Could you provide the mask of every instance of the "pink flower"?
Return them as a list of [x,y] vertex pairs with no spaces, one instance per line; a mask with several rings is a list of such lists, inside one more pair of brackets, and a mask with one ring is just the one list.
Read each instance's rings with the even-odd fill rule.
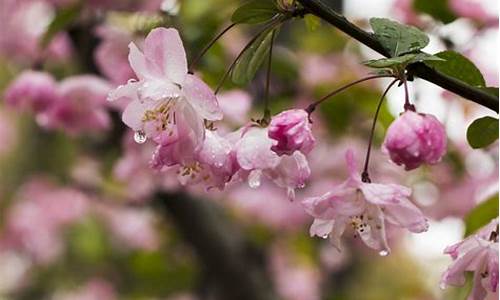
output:
[[102,279],[98,278],[93,278],[83,286],[82,286],[75,290],[56,293],[51,299],[58,300],[113,300],[117,299],[116,291],[112,285],[108,282]]
[[380,255],[387,255],[390,251],[386,238],[385,227],[385,221],[394,225],[405,228],[412,232],[419,233],[427,230],[428,226],[427,221],[421,212],[408,198],[412,191],[404,186],[393,184],[386,184],[366,183],[362,182],[360,174],[356,171],[356,167],[352,151],[348,150],[345,155],[350,175],[347,180],[322,196],[304,199],[303,204],[307,212],[315,218],[310,230],[311,237],[315,235],[325,238],[329,236],[335,248],[340,249],[340,238],[344,232],[347,224],[351,225],[366,245],[379,251]]
[[493,293],[497,291],[499,276],[499,262],[498,257],[499,253],[498,238],[498,218],[496,218],[476,234],[472,235],[460,242],[446,248],[444,253],[450,255],[454,261],[443,275],[441,281],[441,287],[445,289],[448,285],[459,286],[463,286],[466,280],[465,275],[466,272],[474,272],[473,288],[469,299],[476,300],[483,300],[487,295],[488,291]]
[[478,21],[485,24],[489,26],[497,26],[498,20],[497,1],[487,1],[465,0],[450,0],[449,5],[452,11],[461,17],[468,18]]
[[111,124],[111,121],[106,106],[106,97],[110,89],[109,83],[97,77],[90,75],[80,75],[78,76],[69,77],[61,82],[58,87],[59,99],[52,104],[46,115],[44,115],[37,119],[42,126],[49,128],[59,128],[64,130],[70,134],[79,134],[83,132],[94,131],[100,131],[108,129]]
[[272,118],[269,126],[268,133],[270,138],[277,141],[278,143],[270,148],[279,155],[287,154],[290,155],[295,151],[300,151],[305,154],[308,154],[314,146],[315,140],[312,133],[307,111],[300,109],[293,109],[291,110],[284,111]]
[[58,99],[57,84],[54,78],[49,73],[28,70],[21,73],[7,88],[5,92],[5,100],[7,104],[23,111],[30,111],[36,113],[43,113]]
[[181,166],[179,170],[179,179],[182,184],[190,184],[203,182],[207,188],[217,187],[222,190],[238,169],[238,167],[232,145],[228,140],[220,136],[216,131],[206,130],[204,143],[201,149],[196,155],[195,160],[190,164]]
[[[144,52],[140,51],[134,43],[130,43],[129,62],[139,81],[131,80],[125,85],[119,87],[109,95],[109,101],[124,97],[132,100],[128,105],[123,113],[122,119],[129,127],[164,146],[174,143],[188,135],[195,149],[199,149],[204,139],[204,119],[214,121],[222,118],[222,114],[214,94],[208,86],[196,76],[187,73],[187,64],[185,52],[177,30],[170,28],[156,28],[149,33],[144,42]],[[192,151],[184,148],[183,152]]]
[[388,129],[382,149],[389,154],[392,161],[399,165],[405,165],[405,170],[411,170],[416,168],[423,164],[434,164],[439,162],[446,151],[447,145],[446,133],[443,126],[434,116],[427,114],[422,114],[409,110],[401,114],[401,116],[392,123]]
[[305,187],[305,183],[311,174],[306,157],[301,152],[296,151],[291,155],[278,156],[271,148],[274,142],[269,138],[267,128],[251,127],[245,129],[241,133],[238,131],[234,134],[241,134],[241,138],[235,143],[235,151],[237,161],[242,170],[240,176],[247,179],[250,187],[257,188],[260,184],[262,175],[264,175],[272,180],[275,184],[286,189],[290,199],[294,199],[294,189]]

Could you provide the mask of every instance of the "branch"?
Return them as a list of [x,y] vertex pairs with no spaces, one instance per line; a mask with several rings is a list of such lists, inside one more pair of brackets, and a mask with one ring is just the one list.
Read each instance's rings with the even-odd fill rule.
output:
[[[414,75],[433,83],[464,98],[493,110],[498,113],[499,109],[499,105],[498,98],[479,89],[454,78],[446,75],[431,68],[422,63],[416,63],[409,66],[409,72]],[[371,33],[365,31],[349,21],[343,16],[333,10],[329,5],[327,0],[297,0],[306,10],[324,20],[353,38],[384,56],[389,58],[389,54],[383,47],[374,37]]]
[[243,300],[273,300],[277,299],[272,291],[270,280],[266,273],[262,253],[250,245],[244,238],[243,234],[222,212],[212,201],[204,199],[196,199],[184,193],[159,194],[155,202],[168,213],[187,242],[191,244],[205,268],[207,277],[216,285],[217,299],[232,300],[236,299]]

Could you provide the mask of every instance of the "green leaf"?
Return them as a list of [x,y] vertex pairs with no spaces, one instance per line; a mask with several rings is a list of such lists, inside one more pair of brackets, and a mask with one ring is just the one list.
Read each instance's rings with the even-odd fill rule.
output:
[[41,46],[46,47],[54,37],[57,33],[67,28],[78,16],[82,8],[82,2],[78,2],[73,5],[60,9],[55,16],[50,24],[49,24],[47,29],[41,39]]
[[231,22],[235,23],[256,24],[268,21],[280,12],[273,1],[267,0],[254,0],[244,4],[235,10],[231,18]]
[[499,135],[499,120],[495,118],[487,116],[482,118],[477,119],[468,127],[467,132],[467,139],[470,145],[475,149],[479,148],[483,148],[489,145],[498,139]]
[[363,62],[364,65],[374,68],[391,68],[399,66],[404,68],[406,65],[417,62],[428,61],[443,61],[443,59],[429,54],[423,53],[416,54],[412,53],[410,54],[406,54],[401,56],[389,58],[385,58]]
[[321,24],[321,19],[316,16],[311,14],[308,14],[304,16],[304,20],[306,25],[306,28],[311,32],[315,31]]
[[425,13],[433,17],[434,19],[439,20],[446,24],[456,20],[457,17],[455,15],[450,9],[448,4],[449,0],[435,0],[431,1],[427,0],[413,0],[413,7],[416,11],[420,12]]
[[429,61],[425,62],[425,64],[442,73],[449,76],[464,82],[470,85],[484,87],[485,85],[485,81],[481,73],[477,67],[468,59],[462,55],[454,51],[443,51],[434,55],[436,56],[445,60],[446,61]]
[[412,26],[404,25],[388,19],[382,18],[371,18],[370,23],[375,35],[375,37],[390,54],[393,57],[399,56],[407,53],[416,52],[425,47],[429,42],[428,36],[417,28]]
[[465,234],[467,236],[473,233],[482,227],[486,225],[494,218],[498,216],[499,204],[499,199],[497,193],[496,195],[477,205],[465,218],[465,223],[466,227]]
[[268,54],[271,43],[273,28],[269,28],[269,29],[260,34],[256,40],[246,49],[236,63],[235,67],[233,68],[231,76],[232,80],[235,84],[244,85],[251,81],[254,77],[259,68]]

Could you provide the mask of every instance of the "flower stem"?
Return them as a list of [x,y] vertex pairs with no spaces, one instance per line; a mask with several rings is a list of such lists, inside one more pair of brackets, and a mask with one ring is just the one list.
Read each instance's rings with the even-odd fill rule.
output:
[[317,106],[329,98],[349,88],[350,87],[360,83],[366,81],[378,78],[382,78],[395,77],[392,75],[372,75],[374,76],[369,76],[355,81],[350,83],[335,90],[331,92],[322,98],[313,103],[308,106],[305,110],[310,114],[315,110]]
[[369,138],[367,151],[365,161],[364,167],[361,177],[362,175],[362,181],[365,182],[370,183],[371,181],[369,177],[368,170],[370,156],[371,152],[371,148],[376,124],[381,107],[387,93],[398,80],[399,79],[394,79],[387,87],[381,97],[377,106],[372,125]]
[[402,77],[405,93],[405,99],[404,110],[407,111],[407,110],[416,111],[415,107],[414,105],[410,103],[409,97],[409,93],[408,88],[407,79],[406,75],[403,74]]
[[273,46],[275,35],[276,30],[273,30],[272,33],[269,52],[267,65],[266,78],[265,88],[264,105],[264,114],[263,118],[266,123],[268,123],[270,119],[271,115],[270,111],[268,107],[269,103],[269,89],[270,85],[271,69],[272,60]]
[[214,44],[217,40],[218,40],[227,32],[234,27],[238,23],[232,23],[224,29],[206,45],[203,49],[193,60],[190,65],[188,69],[188,73],[192,74],[195,67],[198,62],[204,55]]

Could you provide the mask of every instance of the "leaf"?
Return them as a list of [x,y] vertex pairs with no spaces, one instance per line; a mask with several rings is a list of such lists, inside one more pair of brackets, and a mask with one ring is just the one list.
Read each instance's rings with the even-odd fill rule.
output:
[[484,87],[485,85],[485,81],[481,73],[477,67],[468,59],[462,55],[454,51],[443,51],[434,55],[440,58],[445,59],[445,61],[426,61],[425,64],[442,73],[449,76],[464,82],[470,85]]
[[272,33],[275,28],[269,28],[269,29],[260,34],[257,38],[243,53],[236,63],[232,71],[231,77],[233,82],[237,84],[242,85],[246,84],[252,80],[261,65],[269,52],[272,37]]
[[231,18],[231,22],[235,23],[256,24],[268,21],[280,12],[273,1],[267,0],[254,0],[244,4],[236,9]]
[[48,45],[57,33],[67,28],[78,16],[82,8],[82,2],[78,2],[73,5],[66,7],[60,9],[55,16],[52,21],[48,26],[47,29],[41,39],[41,45],[44,49]]
[[483,148],[489,145],[498,139],[499,135],[499,120],[495,118],[487,116],[482,118],[477,119],[468,127],[467,132],[467,139],[470,145],[475,149],[479,148]]
[[415,52],[425,47],[429,42],[428,36],[417,28],[412,26],[404,25],[388,19],[382,18],[371,18],[370,23],[375,35],[375,37],[390,54],[393,57],[408,53]]
[[399,66],[403,68],[407,65],[412,63],[432,60],[433,61],[437,60],[439,61],[443,61],[443,59],[430,54],[422,53],[417,54],[406,54],[401,56],[389,58],[385,58],[363,62],[364,65],[374,68],[393,68]]
[[486,225],[493,219],[498,216],[499,204],[499,199],[497,193],[496,195],[477,205],[465,218],[465,223],[466,227],[465,234],[467,236],[473,233],[482,227]]
[[416,11],[420,12],[425,13],[433,17],[434,19],[439,20],[446,24],[456,20],[456,15],[451,11],[449,7],[448,0],[435,0],[431,1],[427,0],[414,0],[413,7]]
[[311,14],[308,14],[304,16],[304,20],[306,25],[306,28],[311,32],[315,31],[321,24],[321,19],[316,16]]

